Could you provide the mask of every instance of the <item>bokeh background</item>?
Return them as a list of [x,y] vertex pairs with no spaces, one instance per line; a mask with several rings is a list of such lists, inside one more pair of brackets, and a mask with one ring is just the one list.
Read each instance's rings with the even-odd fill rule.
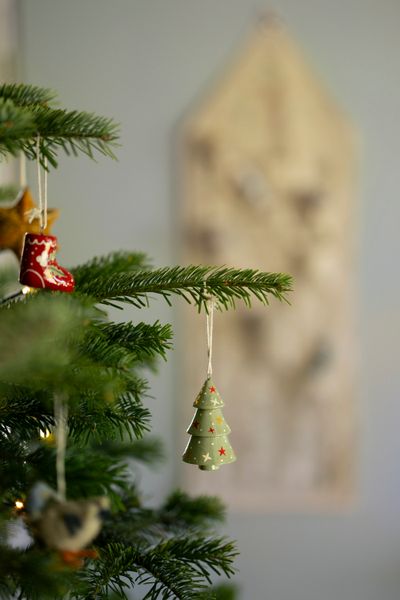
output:
[[[222,68],[262,11],[273,9],[284,20],[333,95],[354,121],[361,137],[360,184],[357,224],[359,255],[357,277],[360,350],[358,421],[357,495],[353,506],[344,511],[275,511],[267,513],[230,512],[225,532],[238,540],[241,553],[237,578],[243,600],[398,600],[400,592],[400,468],[398,339],[400,287],[397,275],[397,259],[400,248],[399,224],[400,76],[399,0],[349,0],[345,4],[326,0],[279,0],[269,3],[252,0],[32,0],[1,0],[1,75],[57,89],[64,105],[112,116],[123,125],[118,162],[61,159],[58,171],[49,180],[49,202],[63,211],[55,229],[62,246],[62,264],[74,264],[118,248],[148,251],[157,265],[178,263],[179,221],[175,176],[174,133],[182,115]],[[181,469],[177,427],[180,407],[176,400],[181,384],[182,339],[178,312],[157,301],[143,318],[175,322],[177,329],[176,350],[152,381],[154,429],[164,440],[168,460],[156,473],[142,472],[143,488],[155,502],[179,482]]]

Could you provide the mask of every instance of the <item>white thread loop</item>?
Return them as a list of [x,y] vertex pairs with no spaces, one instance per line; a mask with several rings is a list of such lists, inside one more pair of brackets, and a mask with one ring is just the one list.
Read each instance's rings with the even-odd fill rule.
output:
[[43,218],[43,229],[47,229],[48,201],[48,161],[47,157],[44,157],[44,197]]
[[40,135],[37,136],[36,147],[37,173],[38,185],[39,210],[40,212],[40,229],[42,234],[47,227],[47,193],[48,185],[47,180],[48,170],[47,166],[48,164],[47,157],[44,157],[44,195],[42,192],[42,177],[40,159]]
[[209,379],[212,375],[212,354],[213,336],[214,316],[215,300],[212,296],[211,298],[207,300],[206,326],[207,328],[207,349],[208,359],[207,376]]
[[54,400],[54,413],[56,425],[56,464],[57,486],[57,491],[61,500],[65,500],[66,496],[65,458],[67,437],[67,430],[68,408],[63,399],[60,395],[55,395]]
[[25,214],[27,218],[29,223],[31,224],[34,220],[38,219],[40,220],[41,213],[40,209],[35,207],[35,208],[25,212]]

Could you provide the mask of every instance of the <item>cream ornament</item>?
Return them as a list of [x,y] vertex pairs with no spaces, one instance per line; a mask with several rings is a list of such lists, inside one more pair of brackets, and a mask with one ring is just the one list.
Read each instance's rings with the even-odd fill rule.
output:
[[32,489],[28,496],[26,508],[29,526],[35,539],[42,542],[50,549],[58,551],[64,562],[73,566],[81,566],[81,558],[85,556],[93,556],[93,553],[84,550],[100,533],[104,520],[109,514],[110,503],[108,497],[101,497],[79,500],[62,500],[56,492],[46,484],[39,481]]
[[36,483],[28,495],[26,506],[27,521],[35,539],[44,544],[50,549],[57,551],[65,564],[73,568],[80,568],[83,564],[83,558],[87,557],[96,558],[97,552],[86,548],[97,536],[101,530],[103,521],[109,513],[110,503],[108,497],[100,497],[77,500],[67,500],[66,488],[65,457],[67,443],[68,423],[68,405],[65,398],[59,394],[54,395],[54,414],[55,424],[57,491],[53,490],[50,486],[42,482]]

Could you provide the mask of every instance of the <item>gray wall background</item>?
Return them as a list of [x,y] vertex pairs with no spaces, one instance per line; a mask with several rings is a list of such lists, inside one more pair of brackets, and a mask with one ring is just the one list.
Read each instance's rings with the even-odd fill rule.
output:
[[[230,514],[226,532],[237,539],[241,552],[237,580],[242,588],[242,600],[398,600],[400,593],[400,434],[400,383],[398,357],[400,286],[396,268],[400,247],[399,225],[400,83],[400,3],[396,0],[348,0],[344,3],[325,0],[271,0],[271,4],[252,0],[19,0],[20,48],[20,79],[57,89],[64,105],[114,116],[122,125],[122,147],[118,151],[119,162],[61,159],[59,170],[49,178],[49,202],[63,210],[55,231],[62,245],[62,264],[74,264],[95,255],[119,248],[147,250],[157,265],[175,263],[176,205],[173,193],[172,138],[174,125],[208,82],[219,72],[260,11],[271,7],[283,17],[317,69],[362,133],[363,153],[361,164],[359,319],[361,341],[359,489],[357,504],[345,514]],[[179,386],[179,357],[175,354],[153,381],[155,431],[161,433],[169,455],[166,464],[156,473],[143,473],[143,486],[155,502],[177,482],[179,461],[176,445],[174,393]],[[175,314],[159,301],[142,317],[146,319],[172,320]]]

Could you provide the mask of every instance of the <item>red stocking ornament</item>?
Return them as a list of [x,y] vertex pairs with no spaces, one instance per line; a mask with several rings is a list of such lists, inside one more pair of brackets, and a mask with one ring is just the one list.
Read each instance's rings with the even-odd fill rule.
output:
[[56,259],[57,241],[56,236],[40,234],[28,233],[25,236],[21,261],[20,274],[19,280],[21,284],[35,288],[45,288],[56,291],[73,292],[75,285],[72,274],[66,269],[58,264]]

